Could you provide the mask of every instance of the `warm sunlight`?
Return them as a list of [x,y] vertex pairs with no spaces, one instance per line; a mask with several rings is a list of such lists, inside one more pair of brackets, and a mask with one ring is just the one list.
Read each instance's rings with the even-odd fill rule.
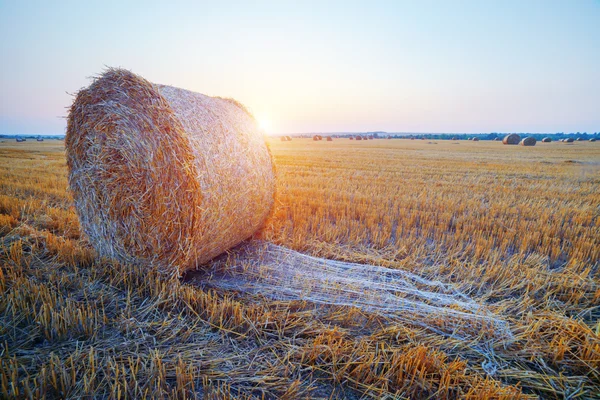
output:
[[145,1],[0,0],[0,227],[0,398],[299,398],[514,399],[600,399],[600,32],[600,0],[511,0]]
[[261,116],[256,118],[260,128],[267,133],[271,133],[272,124],[270,119],[264,116]]

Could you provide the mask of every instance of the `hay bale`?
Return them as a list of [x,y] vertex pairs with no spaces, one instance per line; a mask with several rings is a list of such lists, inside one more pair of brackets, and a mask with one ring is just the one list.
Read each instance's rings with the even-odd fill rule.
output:
[[596,138],[591,138],[590,137],[589,142],[596,142]]
[[242,105],[232,100],[208,96],[168,86],[154,84],[126,70],[110,69],[78,93],[70,109],[65,142],[70,185],[81,226],[100,255],[128,262],[160,265],[171,273],[179,273],[199,266],[251,236],[262,226],[274,205],[275,173],[271,154],[254,119]]
[[544,137],[542,140],[543,143],[550,143],[552,141],[550,137]]
[[456,136],[454,136],[454,138],[453,136],[451,140],[456,141],[458,141],[460,139]]
[[349,140],[354,140],[354,138],[355,137],[351,136],[350,135]]
[[478,141],[481,140],[477,137],[473,137],[472,140],[474,141]]
[[326,139],[326,141],[333,141],[332,137],[328,136]]
[[42,142],[45,140],[41,137],[39,137],[35,140],[37,140],[37,142]]
[[292,137],[290,136],[286,136],[287,141],[292,141]]
[[577,141],[583,141],[584,139],[580,137],[575,140]]
[[500,141],[500,138],[499,137],[495,137],[494,140],[495,141]]
[[535,146],[537,142],[537,140],[533,137],[526,137],[528,138],[524,138],[520,143],[520,145],[525,146]]
[[520,135],[516,134],[509,134],[504,137],[502,142],[506,145],[517,145],[520,143],[521,139]]
[[359,136],[356,136],[356,140],[358,141],[362,140],[362,138],[359,134]]
[[389,135],[388,134],[387,139],[392,139],[392,137],[393,136]]
[[288,140],[287,137],[283,136],[281,138],[280,136],[280,141],[285,142]]
[[574,141],[574,139],[572,138],[568,138],[564,139],[564,142],[569,143],[573,143]]

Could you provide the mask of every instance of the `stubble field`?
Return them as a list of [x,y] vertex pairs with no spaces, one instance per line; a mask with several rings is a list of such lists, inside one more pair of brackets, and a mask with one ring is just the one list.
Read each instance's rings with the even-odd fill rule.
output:
[[600,143],[538,143],[535,147],[505,146],[498,142],[379,140],[359,142],[335,138],[333,142],[295,139],[291,142],[269,141],[279,175],[276,210],[257,238],[323,258],[386,266],[448,283],[483,305],[510,325],[512,340],[485,341],[489,351],[482,353],[477,338],[467,341],[348,307],[324,307],[301,301],[267,301],[257,296],[199,287],[192,277],[179,279],[162,275],[160,271],[99,259],[81,234],[68,190],[63,142],[0,143],[0,389],[1,397],[78,398],[89,396],[120,398],[163,397],[359,398],[363,397],[504,399],[521,398],[596,398],[600,392]]

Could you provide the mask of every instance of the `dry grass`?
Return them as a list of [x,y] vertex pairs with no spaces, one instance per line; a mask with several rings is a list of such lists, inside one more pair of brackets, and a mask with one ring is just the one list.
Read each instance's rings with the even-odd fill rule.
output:
[[267,302],[260,298],[206,290],[140,265],[109,262],[98,257],[81,235],[67,185],[63,144],[55,141],[0,144],[0,396],[34,398],[130,397],[207,398],[387,397],[497,399],[530,398],[594,398],[600,389],[600,283],[599,279],[600,237],[599,144],[579,141],[571,146],[555,143],[528,148],[492,142],[441,142],[436,146],[409,140],[338,141],[325,147],[311,139],[269,143],[278,167],[278,204],[261,237],[296,250],[328,258],[385,265],[452,283],[509,321],[516,340],[507,347],[496,346],[493,361],[472,350],[477,346],[352,309],[319,307],[303,302]]

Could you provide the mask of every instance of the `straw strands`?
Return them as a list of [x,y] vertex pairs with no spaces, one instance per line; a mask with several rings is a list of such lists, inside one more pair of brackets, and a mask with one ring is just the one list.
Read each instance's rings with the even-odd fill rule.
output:
[[252,235],[263,223],[274,203],[275,173],[270,153],[254,119],[243,106],[232,100],[211,97],[164,85],[155,85],[128,71],[120,69],[109,69],[89,86],[78,93],[69,113],[67,132],[65,141],[69,171],[69,182],[81,225],[100,255],[124,261],[146,264],[157,263],[176,273],[195,268]]
[[218,262],[201,283],[205,286],[261,295],[272,300],[298,300],[333,306],[348,306],[427,329],[439,334],[473,338],[482,336],[503,340],[510,340],[512,335],[508,324],[485,309],[483,305],[477,303],[451,286],[438,281],[429,280],[405,271],[377,266],[323,259],[307,255],[266,242],[255,241],[231,252],[225,264],[229,267],[219,269]]

